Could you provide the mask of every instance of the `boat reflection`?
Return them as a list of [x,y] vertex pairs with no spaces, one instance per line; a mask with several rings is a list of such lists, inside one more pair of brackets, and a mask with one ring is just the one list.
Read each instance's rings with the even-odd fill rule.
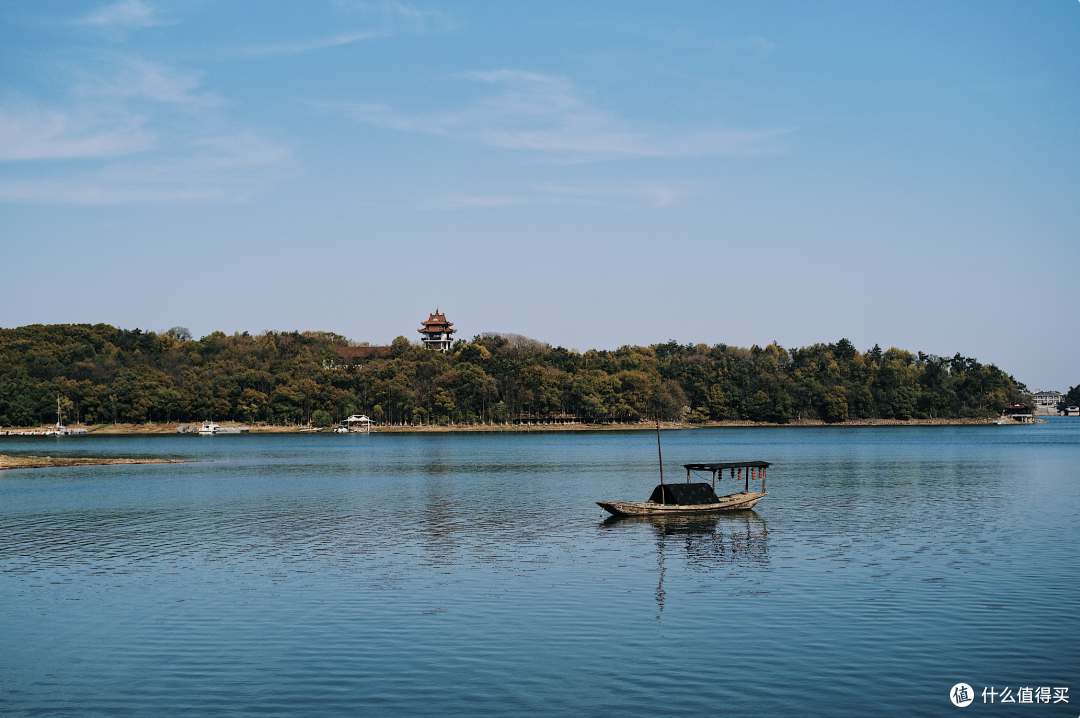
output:
[[669,562],[680,560],[688,571],[711,574],[731,576],[733,569],[745,568],[760,569],[768,566],[768,529],[765,519],[752,510],[735,513],[724,512],[706,515],[679,514],[665,515],[611,516],[600,524],[606,530],[639,529],[641,525],[647,525],[653,534],[657,547],[658,582],[655,595],[658,609],[657,620],[661,619],[667,593],[664,587]]

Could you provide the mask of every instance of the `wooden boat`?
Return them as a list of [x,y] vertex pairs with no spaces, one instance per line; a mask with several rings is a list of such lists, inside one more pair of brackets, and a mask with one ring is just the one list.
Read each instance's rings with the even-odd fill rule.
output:
[[[664,484],[661,471],[661,482],[653,491],[648,501],[639,503],[616,501],[596,501],[599,506],[616,516],[627,516],[655,514],[688,514],[751,509],[769,493],[765,491],[765,471],[771,463],[763,461],[739,461],[733,462],[698,463],[683,465],[687,472],[687,484]],[[731,477],[741,481],[745,477],[744,491],[717,497],[715,490],[718,473],[723,481],[723,471],[729,471]],[[703,482],[691,483],[691,471],[711,471],[713,484]],[[761,491],[750,491],[750,481],[761,480]]]

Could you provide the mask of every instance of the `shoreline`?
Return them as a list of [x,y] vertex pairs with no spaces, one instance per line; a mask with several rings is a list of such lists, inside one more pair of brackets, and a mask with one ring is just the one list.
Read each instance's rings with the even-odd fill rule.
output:
[[[998,417],[986,418],[936,419],[860,419],[829,423],[819,420],[797,420],[785,423],[757,422],[746,420],[729,420],[691,424],[683,422],[660,422],[660,428],[666,430],[690,430],[702,428],[821,428],[941,426],[993,426]],[[543,423],[529,424],[470,424],[413,426],[409,425],[377,426],[372,428],[372,433],[491,433],[589,431],[639,431],[656,429],[653,422],[618,424],[588,424],[576,423],[554,424]],[[176,434],[181,422],[162,424],[104,424],[87,426],[87,435],[159,435]],[[251,434],[333,433],[333,426],[314,433],[309,427],[230,423],[223,423],[222,426],[249,426]],[[9,428],[8,431],[44,431],[48,426],[36,428]],[[1034,423],[1045,423],[1045,420],[1036,419]],[[0,431],[0,441],[7,437]]]
[[[946,426],[993,426],[998,418],[931,419],[919,420],[865,419],[834,423],[829,423],[819,420],[800,420],[782,423],[727,420],[693,424],[682,422],[660,422],[661,430],[692,430],[706,428],[822,428],[877,427]],[[561,424],[481,425],[429,426],[418,427],[406,426],[375,427],[372,433],[413,433],[508,432],[611,431],[652,431],[657,427],[653,421],[634,424]],[[1037,419],[1034,423],[1047,423]]]
[[0,471],[12,469],[99,465],[163,464],[190,463],[188,460],[166,459],[96,458],[89,457],[82,458],[39,456],[14,456],[0,455]]

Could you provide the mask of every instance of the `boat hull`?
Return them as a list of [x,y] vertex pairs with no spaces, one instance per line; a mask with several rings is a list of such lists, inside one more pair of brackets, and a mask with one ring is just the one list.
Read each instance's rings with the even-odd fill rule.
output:
[[741,492],[735,494],[719,497],[719,503],[694,505],[661,504],[650,502],[637,503],[613,501],[609,502],[601,501],[596,502],[600,507],[616,516],[628,516],[654,514],[682,514],[705,513],[720,511],[746,510],[754,507],[769,492]]

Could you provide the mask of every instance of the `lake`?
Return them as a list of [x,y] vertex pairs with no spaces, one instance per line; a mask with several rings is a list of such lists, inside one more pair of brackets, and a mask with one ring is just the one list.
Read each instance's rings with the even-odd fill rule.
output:
[[[665,481],[685,481],[684,462],[769,460],[768,495],[754,510],[688,520],[604,520],[595,499],[644,501],[658,481],[655,432],[87,437],[3,437],[0,454],[190,458],[197,463],[0,471],[0,716],[141,716],[542,715],[643,716],[938,716],[954,711],[949,690],[963,681],[977,694],[964,715],[1076,716],[1080,707],[1080,419],[1056,419],[1035,426],[731,428],[663,432]],[[982,689],[1058,689],[1059,700],[1026,705],[983,702]],[[726,477],[717,493],[738,490]]]

